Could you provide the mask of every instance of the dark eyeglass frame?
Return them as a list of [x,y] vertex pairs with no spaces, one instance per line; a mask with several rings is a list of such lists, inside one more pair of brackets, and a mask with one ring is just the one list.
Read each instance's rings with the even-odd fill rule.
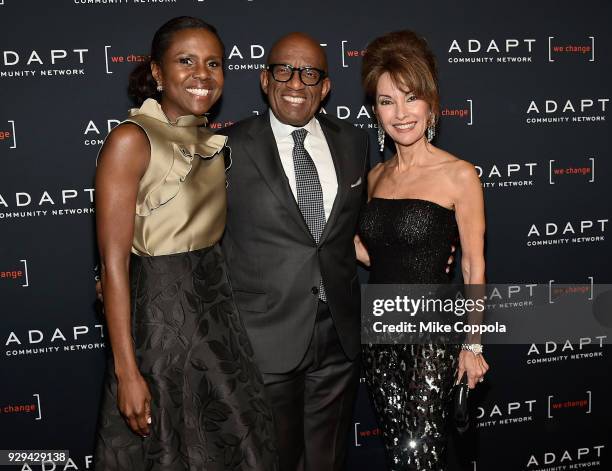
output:
[[[270,73],[275,81],[283,83],[289,82],[293,77],[294,73],[297,72],[300,80],[304,85],[309,86],[315,86],[319,84],[327,75],[324,70],[313,67],[295,67],[288,64],[276,63],[272,64],[268,64],[265,69]],[[287,80],[281,80],[277,79],[274,73],[274,68],[278,66],[286,67],[291,70],[291,74]],[[316,71],[320,74],[319,78],[317,82],[312,84],[305,82],[301,74],[305,71],[312,71],[312,70]]]

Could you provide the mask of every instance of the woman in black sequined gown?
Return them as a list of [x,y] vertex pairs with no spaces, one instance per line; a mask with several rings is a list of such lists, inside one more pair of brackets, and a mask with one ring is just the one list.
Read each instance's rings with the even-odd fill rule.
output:
[[[451,247],[459,238],[462,249],[462,270],[465,284],[484,284],[484,206],[480,182],[473,166],[432,145],[439,104],[434,57],[423,39],[408,31],[387,34],[368,45],[364,58],[362,77],[367,94],[374,101],[374,111],[379,123],[379,138],[383,150],[385,133],[393,139],[397,152],[391,159],[374,167],[368,176],[368,202],[361,215],[358,235],[355,239],[357,258],[371,268],[370,283],[389,284],[441,284],[450,282],[445,269]],[[430,344],[394,345],[365,345],[363,351],[365,373],[377,418],[382,431],[390,470],[441,470],[445,469],[446,423],[448,400],[456,372],[460,378],[466,372],[471,389],[480,381],[489,368],[477,345],[444,345]]]

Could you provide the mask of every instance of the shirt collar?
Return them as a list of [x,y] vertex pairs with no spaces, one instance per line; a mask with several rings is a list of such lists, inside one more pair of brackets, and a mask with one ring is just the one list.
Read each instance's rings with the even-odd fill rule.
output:
[[315,116],[304,126],[297,127],[280,122],[271,110],[269,110],[270,122],[275,139],[278,141],[289,139],[293,140],[291,133],[298,129],[304,129],[308,132],[307,136],[312,134],[314,137],[321,138],[321,133],[320,126]]

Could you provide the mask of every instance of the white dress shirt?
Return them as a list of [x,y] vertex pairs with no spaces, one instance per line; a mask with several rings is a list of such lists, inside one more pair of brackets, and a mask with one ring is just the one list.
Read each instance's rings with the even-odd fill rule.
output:
[[322,188],[324,209],[326,221],[328,221],[337,192],[338,183],[334,165],[329,147],[318,120],[314,116],[304,127],[296,127],[281,123],[270,109],[270,121],[284,171],[288,179],[294,197],[297,202],[297,192],[293,156],[294,140],[291,134],[294,130],[302,128],[307,131],[304,144],[315,165]]

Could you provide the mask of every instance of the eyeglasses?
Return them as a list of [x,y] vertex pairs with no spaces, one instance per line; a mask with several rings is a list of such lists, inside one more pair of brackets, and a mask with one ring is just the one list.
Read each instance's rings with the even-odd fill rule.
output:
[[298,72],[300,80],[305,86],[316,86],[321,80],[325,78],[326,74],[324,70],[319,69],[312,67],[302,67],[300,68],[285,64],[269,64],[266,68],[272,75],[274,79],[279,82],[288,82],[292,79],[294,72]]

